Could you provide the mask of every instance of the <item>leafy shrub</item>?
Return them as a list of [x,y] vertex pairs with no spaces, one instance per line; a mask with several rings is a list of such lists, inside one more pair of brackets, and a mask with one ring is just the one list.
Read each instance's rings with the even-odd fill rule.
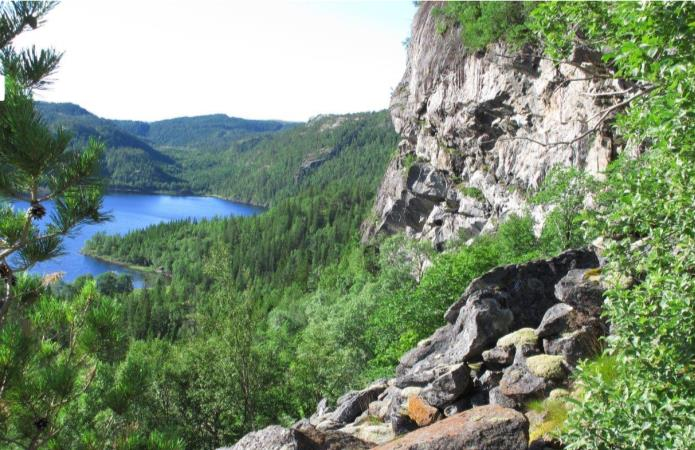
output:
[[526,22],[530,12],[535,8],[534,2],[522,2],[518,1],[504,2],[488,2],[472,1],[470,2],[448,2],[437,11],[441,17],[437,24],[437,32],[444,33],[448,27],[448,22],[453,22],[461,26],[461,37],[465,46],[470,49],[476,50],[485,48],[489,44],[502,39],[515,47],[519,47],[533,38],[527,26]]

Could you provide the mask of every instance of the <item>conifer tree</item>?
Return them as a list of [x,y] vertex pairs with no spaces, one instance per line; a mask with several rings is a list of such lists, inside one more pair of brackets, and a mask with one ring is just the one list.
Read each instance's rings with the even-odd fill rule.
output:
[[[60,54],[50,49],[15,50],[12,45],[13,39],[27,29],[38,27],[55,3],[37,2],[0,2],[0,59],[6,84],[5,98],[0,103],[0,247],[0,413],[0,447],[14,449],[67,448],[104,441],[95,437],[93,418],[98,411],[108,407],[102,398],[113,399],[104,383],[123,352],[124,341],[118,329],[119,305],[114,300],[99,295],[92,280],[70,299],[56,298],[46,286],[57,277],[31,277],[22,272],[36,263],[58,255],[61,251],[61,239],[83,224],[99,222],[107,218],[100,212],[104,186],[97,176],[102,145],[92,140],[83,151],[69,147],[71,138],[65,131],[49,129],[34,108],[32,92],[46,87],[60,60]],[[7,200],[28,202],[27,210],[17,210],[8,204]],[[52,204],[50,214],[46,204]]]
[[[51,2],[1,2],[0,7],[0,54],[6,85],[5,99],[0,104],[0,196],[6,199],[21,200],[30,203],[26,211],[18,211],[6,204],[0,206],[0,275],[5,287],[0,297],[0,327],[13,302],[13,287],[16,283],[16,273],[27,269],[36,263],[60,255],[62,238],[83,224],[99,222],[107,218],[100,212],[104,186],[98,177],[99,163],[103,145],[93,140],[81,151],[69,147],[71,136],[63,130],[50,130],[35,109],[32,98],[32,91],[46,87],[61,58],[60,54],[51,49],[38,50],[34,47],[18,51],[12,45],[13,39],[28,28],[35,28],[40,25],[44,17],[55,5]],[[47,215],[46,202],[53,202],[53,211]]]

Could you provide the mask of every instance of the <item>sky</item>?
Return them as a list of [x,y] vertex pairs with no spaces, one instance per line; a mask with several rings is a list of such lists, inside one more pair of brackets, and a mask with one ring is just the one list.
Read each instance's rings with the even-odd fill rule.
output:
[[412,1],[293,2],[198,0],[65,0],[46,16],[46,23],[39,29],[23,33],[15,42],[17,48],[34,44],[40,47],[52,47],[65,53],[50,89],[35,95],[38,100],[76,103],[101,117],[151,121],[174,117],[221,113],[244,118],[304,121],[318,114],[369,111],[387,108],[391,92],[403,75],[406,55],[403,42],[409,35],[415,8]]

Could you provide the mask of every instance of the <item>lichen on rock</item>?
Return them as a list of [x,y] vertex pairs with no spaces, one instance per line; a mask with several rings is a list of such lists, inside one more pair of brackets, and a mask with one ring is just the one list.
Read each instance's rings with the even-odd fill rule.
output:
[[567,374],[565,366],[566,364],[565,360],[562,356],[541,354],[542,355],[531,356],[526,360],[526,364],[533,375],[547,379],[561,379],[566,378]]

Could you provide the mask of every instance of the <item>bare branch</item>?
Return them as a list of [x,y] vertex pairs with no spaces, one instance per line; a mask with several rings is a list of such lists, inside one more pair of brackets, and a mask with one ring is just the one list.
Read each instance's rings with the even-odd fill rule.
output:
[[641,97],[657,88],[657,86],[650,86],[633,95],[625,100],[614,105],[599,112],[586,120],[587,124],[597,117],[599,117],[595,125],[586,131],[570,140],[566,141],[544,142],[525,136],[515,136],[507,138],[493,139],[479,142],[482,144],[493,143],[499,141],[525,140],[535,143],[544,147],[552,147],[564,145],[571,145],[583,139],[598,130],[600,126],[608,117],[611,113],[623,107],[628,105],[637,98]]
[[606,97],[619,96],[627,94],[628,94],[635,91],[631,88],[626,90],[620,91],[609,92],[587,93],[583,93],[582,95],[590,97]]

